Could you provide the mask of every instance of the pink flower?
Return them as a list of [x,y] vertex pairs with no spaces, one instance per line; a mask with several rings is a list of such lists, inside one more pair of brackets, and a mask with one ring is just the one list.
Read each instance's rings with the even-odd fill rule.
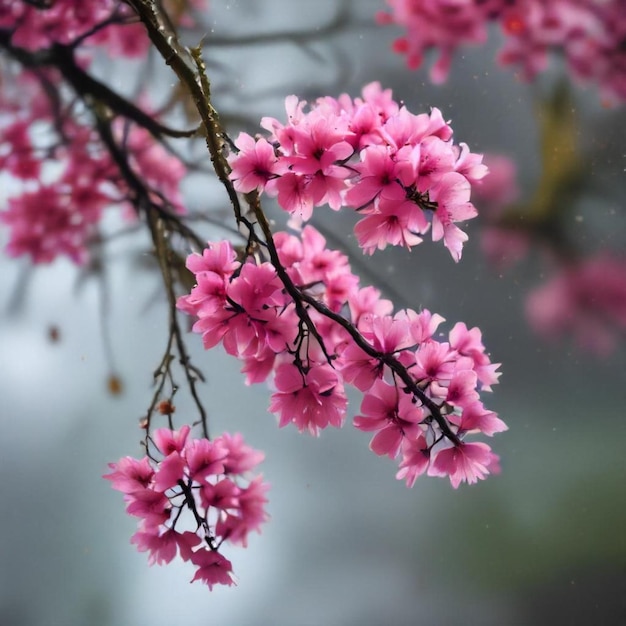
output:
[[291,334],[294,330],[290,327],[288,318],[283,318],[280,314],[284,311],[285,297],[280,282],[273,267],[268,262],[258,266],[252,263],[246,263],[238,276],[228,286],[228,307],[234,314],[224,319],[226,327],[222,339],[226,352],[231,355],[244,357],[263,356],[268,348],[277,353],[283,351],[292,338]]
[[244,364],[241,371],[246,377],[245,384],[250,385],[260,383],[265,381],[273,370],[276,359],[276,354],[269,348],[264,351],[243,359]]
[[[445,142],[438,137],[434,136],[426,136],[420,146],[419,176],[417,182],[418,189],[422,192],[428,190],[441,180],[444,174],[450,173],[454,171],[456,156],[455,151],[449,142]],[[466,186],[469,191],[470,185],[466,178],[467,183]]]
[[127,456],[121,459],[116,463],[110,463],[109,466],[114,471],[109,474],[104,475],[103,478],[111,481],[113,488],[126,494],[130,494],[145,489],[151,482],[154,475],[154,471],[149,462],[147,457],[140,460]]
[[[439,206],[433,224],[439,229],[432,234],[435,240],[442,239],[457,259],[466,236],[452,223],[473,217],[476,213],[469,201],[469,183],[476,183],[487,173],[481,155],[470,152],[467,144],[453,145],[452,130],[437,108],[429,114],[415,115],[393,101],[389,90],[383,91],[378,83],[364,86],[362,99],[343,94],[339,98],[321,97],[306,110],[305,103],[292,96],[285,101],[289,121],[284,125],[275,119],[264,118],[261,125],[270,132],[270,144],[243,134],[238,139],[240,154],[230,157],[236,189],[243,192],[265,188],[292,217],[289,224],[297,228],[311,217],[315,206],[328,204],[333,211],[347,205],[365,213],[365,218],[357,224],[355,231],[361,246],[369,253],[389,245],[415,246],[430,226],[425,214],[431,207],[425,203],[439,195]],[[441,181],[445,174],[454,174],[455,170],[466,189],[467,200],[459,199],[463,191],[459,182],[453,194]]]
[[219,517],[216,527],[216,534],[232,543],[247,546],[248,535],[253,531],[260,532],[261,527],[268,519],[268,515],[264,508],[267,503],[266,493],[268,489],[268,485],[262,482],[262,476],[258,476],[244,489],[239,493],[239,509],[235,512],[230,511]]
[[[246,534],[254,530],[260,533],[260,527],[269,517],[265,510],[265,506],[268,501],[266,495],[269,488],[268,484],[263,482],[263,476],[256,476],[249,484],[246,488],[241,491],[239,499],[240,507],[240,514],[246,528]],[[242,545],[246,545],[245,539],[242,539]]]
[[464,408],[479,400],[479,395],[476,390],[477,380],[477,376],[475,371],[468,369],[456,369],[446,386],[447,390],[445,401],[454,406]]
[[224,460],[227,456],[229,451],[218,442],[212,442],[206,439],[195,439],[186,446],[185,453],[185,458],[188,465],[190,477],[197,481],[205,480],[208,476],[220,474],[224,472]]
[[[474,333],[456,326],[451,335],[456,346],[434,339],[442,316],[408,310],[393,315],[393,305],[372,288],[361,289],[345,254],[329,249],[323,235],[307,225],[298,236],[278,232],[273,237],[278,263],[271,247],[247,252],[246,261],[226,272],[197,254],[188,264],[198,282],[190,294],[180,299],[178,307],[198,318],[192,329],[202,335],[205,348],[223,342],[226,351],[241,360],[248,384],[272,378],[275,389],[269,404],[281,427],[292,424],[317,436],[323,427],[343,425],[346,409],[345,381],[366,392],[354,426],[375,433],[369,446],[378,454],[396,457],[407,440],[399,473],[410,485],[430,464],[431,448],[457,442],[470,426],[494,433],[503,426],[496,418],[469,412],[480,403],[479,391],[486,390],[498,377],[481,344],[475,346]],[[287,123],[265,118],[261,124],[269,133],[267,146],[248,136],[240,136],[240,155],[230,158],[238,190],[261,187],[276,196],[298,227],[312,215],[313,207],[326,203],[333,209],[350,205],[363,215],[355,230],[360,245],[367,253],[391,245],[415,245],[432,225],[434,241],[442,239],[457,261],[467,237],[456,224],[477,215],[470,201],[470,187],[486,174],[482,156],[452,142],[452,130],[439,110],[416,116],[393,101],[390,93],[373,84],[365,87],[361,98],[320,98],[309,107],[295,97],[286,99]],[[221,469],[195,476],[189,454],[185,448],[186,474],[202,500],[201,509],[217,509],[215,539],[245,537],[248,525],[242,521],[245,491],[231,474],[226,453]],[[339,318],[349,309],[353,327]],[[163,484],[169,484],[176,472],[164,472]],[[184,496],[189,501],[186,484],[179,484]],[[269,251],[272,263],[259,261]]]
[[310,176],[321,173],[324,177],[334,177],[343,178],[347,177],[347,172],[337,166],[336,162],[349,158],[353,152],[353,148],[346,140],[346,133],[339,130],[332,120],[322,116],[310,116],[306,123],[294,127],[293,134],[296,149],[294,155],[288,158],[286,162],[290,165],[290,169],[296,173]]
[[205,548],[195,551],[192,555],[190,560],[198,568],[191,582],[199,580],[207,584],[210,590],[217,584],[221,584],[230,586],[236,583],[232,571],[232,563],[215,550],[209,550]]
[[439,314],[432,314],[429,310],[425,309],[418,313],[410,309],[404,311],[403,315],[407,318],[411,335],[415,344],[421,344],[428,341],[433,337],[439,325],[446,320]]
[[604,254],[599,254],[562,268],[549,282],[529,293],[526,304],[526,313],[532,327],[543,336],[554,339],[567,333],[572,334],[580,346],[602,356],[610,354],[615,348],[617,336],[626,328],[626,264],[623,259]]
[[392,314],[393,308],[393,304],[390,300],[382,299],[380,291],[370,286],[353,291],[348,297],[348,302],[350,309],[351,319],[358,328],[362,319],[369,318],[373,315],[383,316]]
[[193,253],[188,256],[186,262],[186,266],[192,273],[197,274],[208,272],[217,274],[222,277],[230,277],[238,268],[240,264],[237,260],[237,256],[230,241],[219,241],[221,242],[211,243],[209,247],[204,249],[201,254]]
[[295,128],[298,124],[302,123],[305,118],[303,110],[306,105],[306,101],[301,101],[294,95],[286,96],[285,103],[285,108],[289,122],[285,125],[273,118],[267,117],[262,118],[260,126],[270,133],[270,138],[280,144],[281,150],[285,155],[291,155],[295,148],[294,144],[296,135]]
[[186,462],[178,452],[174,451],[162,460],[155,475],[154,482],[154,488],[156,491],[163,492],[177,484],[181,480],[183,480],[186,466]]
[[406,55],[408,67],[415,69],[419,67],[427,50],[434,48],[438,50],[440,55],[430,71],[431,80],[436,83],[443,82],[447,77],[452,56],[457,47],[464,44],[483,42],[486,38],[485,22],[487,13],[492,3],[487,2],[487,9],[483,9],[481,4],[462,0],[431,0],[424,2],[413,0],[388,0],[392,13],[379,13],[377,17],[380,24],[395,22],[407,28],[406,36],[395,40],[394,51]]
[[471,0],[387,0],[391,12],[381,12],[376,16],[379,24],[396,23],[406,29],[406,34],[396,39],[392,47],[395,52],[406,56],[407,65],[412,69],[420,67],[427,52],[433,49],[440,54],[430,70],[431,81],[438,83],[447,78],[453,56],[460,46],[485,43],[488,23],[498,21],[505,38],[505,44],[499,55],[500,64],[519,66],[523,78],[531,80],[548,65],[548,52],[557,51],[566,59],[568,68],[575,78],[597,81],[604,92],[619,100],[626,98],[626,87],[622,41],[624,33],[623,0],[584,1],[580,0],[560,0],[556,2],[541,0],[526,0],[506,3],[502,0],[484,0],[478,3]]
[[396,353],[411,347],[414,342],[410,330],[410,324],[407,317],[404,312],[400,312],[394,316],[388,315],[380,316],[374,315],[364,321],[360,329],[364,337],[369,340],[374,348],[379,352],[386,354],[391,354]]
[[341,354],[341,360],[339,365],[344,381],[352,384],[361,391],[365,391],[369,389],[374,382],[383,375],[384,367],[380,360],[370,356],[354,343],[349,342]]
[[96,34],[88,39],[89,44],[98,44],[112,57],[127,57],[132,58],[141,57],[147,54],[150,46],[150,42],[145,29],[140,23],[128,23],[126,24],[114,24],[104,29],[99,30]]
[[[128,458],[110,466],[117,470],[104,477],[113,482],[113,486],[125,493],[128,514],[141,518],[138,530],[131,539],[139,551],[148,551],[150,564],[166,564],[173,560],[178,552],[183,561],[191,560],[199,568],[193,580],[204,580],[210,587],[214,584],[232,584],[232,566],[216,549],[227,541],[246,546],[248,534],[253,530],[260,531],[261,526],[268,518],[266,511],[268,485],[264,483],[261,475],[249,480],[243,475],[254,468],[263,458],[262,454],[246,445],[241,435],[224,434],[213,441],[202,439],[188,440],[189,426],[183,426],[178,432],[164,428],[154,432],[155,449],[150,448],[150,456],[138,461]],[[180,529],[185,523],[191,523],[192,531]],[[163,459],[158,459],[159,451],[169,452]],[[194,550],[203,541],[204,546]]]
[[437,209],[433,216],[432,229],[432,237],[434,242],[444,238],[444,243],[450,252],[454,260],[458,262],[461,257],[463,243],[468,239],[467,235],[453,223],[476,217],[477,212],[474,206],[469,202],[470,194],[470,185],[466,178],[454,171],[443,175],[430,190],[430,200],[437,202]]
[[272,395],[269,411],[279,414],[279,428],[293,422],[301,432],[307,429],[313,436],[318,436],[320,430],[330,425],[338,428],[342,425],[345,415],[347,402],[342,385],[336,372],[327,364],[312,366],[305,374],[292,363],[282,363],[276,370],[274,382],[278,391]]
[[500,364],[498,363],[492,364],[488,355],[482,342],[482,334],[479,328],[475,327],[469,330],[464,323],[458,322],[451,330],[449,336],[451,347],[457,351],[461,356],[466,356],[471,358],[473,362],[473,368],[476,373],[481,384],[481,389],[485,391],[492,391],[491,386],[497,383],[501,373],[496,371]]
[[232,435],[229,433],[224,433],[214,441],[227,450],[227,455],[224,461],[224,474],[243,474],[251,470],[264,460],[264,453],[260,452],[245,444],[243,437],[239,432]]
[[420,382],[426,381],[430,383],[437,381],[445,381],[450,379],[454,370],[455,362],[455,354],[451,351],[448,343],[435,341],[426,341],[420,345],[415,354],[416,367],[412,369],[413,376]]
[[[391,89],[382,89],[380,82],[374,81],[363,87],[362,92],[362,101],[373,107],[379,118],[384,122],[391,117],[397,114],[400,108],[398,104],[393,99]],[[360,99],[356,98],[356,102],[359,103]]]
[[160,534],[158,528],[153,527],[145,530],[141,530],[135,533],[131,539],[131,543],[136,544],[137,550],[141,552],[149,551],[149,564],[152,565],[156,564],[161,565],[171,562],[175,557],[179,549],[182,560],[189,560],[193,553],[192,548],[201,543],[201,538],[194,533],[188,531],[183,533],[179,533],[170,529]]
[[[144,128],[132,127],[130,134],[126,128],[120,128],[116,130],[125,140],[130,157],[131,163],[140,178],[145,181],[147,187],[156,191],[166,198],[176,212],[181,213],[185,212],[180,188],[183,180],[187,174],[187,169],[180,159],[170,153]],[[140,34],[145,37],[145,29],[139,24],[140,29],[144,31]],[[128,132],[128,138],[124,137]]]
[[465,406],[460,416],[453,414],[448,417],[458,428],[460,432],[467,432],[478,431],[488,436],[492,436],[496,433],[508,430],[507,426],[494,412],[486,410],[481,402],[477,402]]
[[425,233],[430,226],[425,217],[422,210],[412,201],[407,199],[403,190],[399,188],[398,197],[381,198],[375,211],[371,213],[357,223],[354,230],[360,247],[367,253],[372,254],[376,249],[383,250],[389,244],[397,246],[401,245],[409,248],[422,242],[421,234]]
[[8,210],[0,212],[0,221],[8,226],[11,234],[6,250],[9,256],[30,255],[34,263],[49,263],[59,255],[67,255],[74,263],[83,264],[87,259],[87,244],[89,237],[95,233],[95,225],[100,217],[99,205],[91,203],[76,205],[68,197],[62,185],[58,183],[51,185],[40,185],[34,190],[25,192],[18,196],[8,197]]
[[176,431],[165,428],[161,428],[154,431],[152,437],[156,446],[161,453],[166,456],[174,452],[181,452],[185,446],[190,430],[189,425],[183,425],[180,430]]
[[267,191],[272,195],[277,194],[277,200],[279,205],[290,214],[299,218],[303,221],[308,221],[312,215],[314,204],[314,200],[311,188],[311,178],[291,172],[288,172],[277,179],[273,191]]
[[398,180],[399,174],[396,163],[393,159],[388,148],[381,145],[368,146],[361,152],[360,157],[361,162],[355,165],[354,169],[359,172],[360,176],[355,184],[346,194],[345,200],[347,205],[359,209],[365,208],[379,196],[389,197],[396,197],[399,193],[404,196],[404,191]]
[[487,444],[480,442],[473,442],[445,448],[433,453],[434,457],[427,473],[432,476],[449,476],[452,486],[456,489],[462,481],[471,484],[484,479],[489,473],[489,467],[493,459],[491,449]]
[[428,468],[430,461],[430,448],[427,443],[425,437],[421,433],[414,439],[404,438],[401,445],[402,459],[395,477],[399,480],[404,479],[408,488],[413,487],[417,477],[424,473]]
[[267,186],[279,173],[278,160],[274,152],[274,148],[263,138],[257,140],[242,131],[234,142],[240,152],[228,158],[232,169],[230,177],[234,182],[235,190],[246,193],[256,190],[262,192]]
[[[498,217],[506,206],[518,200],[520,193],[517,178],[517,168],[514,160],[504,155],[498,154],[485,154],[483,160],[488,169],[488,174],[481,179],[475,190],[476,196],[481,206],[486,206],[488,217],[493,218]],[[485,211],[481,210],[481,215],[485,215]]]
[[416,438],[420,432],[419,424],[425,417],[423,410],[412,402],[412,396],[402,392],[394,385],[390,385],[384,381],[378,379],[364,396],[361,406],[361,415],[357,415],[354,419],[354,426],[360,430],[367,431],[377,431],[370,443],[370,448],[375,454],[384,455],[395,458],[405,437],[412,439]]
[[131,538],[131,543],[136,544],[138,551],[142,552],[149,551],[149,564],[152,565],[156,564],[160,565],[169,563],[176,557],[177,547],[174,531],[167,531],[160,536],[158,527],[151,527],[150,529],[137,531]]
[[[226,308],[225,301],[221,302],[215,302],[215,307],[205,306],[197,313],[199,318],[194,324],[192,328],[193,331],[202,335],[203,344],[205,349],[210,349],[222,341],[224,337],[231,329],[231,320],[237,316],[237,312],[231,308]],[[184,311],[188,310],[186,304],[179,299],[177,306]],[[208,298],[206,304],[212,303]]]
[[144,522],[146,528],[159,526],[169,520],[171,509],[169,499],[162,493],[149,489],[144,489],[127,495],[126,499],[129,503],[126,508],[127,514],[143,518]]
[[454,166],[455,171],[460,173],[473,185],[484,179],[490,173],[487,165],[483,163],[483,155],[470,152],[468,145],[465,143],[460,143],[457,149],[458,155],[456,162]]
[[200,494],[202,505],[206,508],[212,507],[216,509],[223,510],[237,509],[239,505],[239,501],[240,489],[235,482],[227,478],[225,478],[215,483],[210,482],[206,482],[201,489]]

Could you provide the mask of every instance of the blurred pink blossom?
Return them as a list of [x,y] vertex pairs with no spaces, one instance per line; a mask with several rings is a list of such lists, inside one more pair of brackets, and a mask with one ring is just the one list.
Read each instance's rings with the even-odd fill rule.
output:
[[565,267],[546,283],[529,294],[526,303],[526,313],[532,327],[540,334],[548,338],[557,338],[567,334],[573,335],[578,346],[605,357],[614,350],[618,336],[626,331],[626,263],[623,259],[600,253],[593,257],[581,260]]

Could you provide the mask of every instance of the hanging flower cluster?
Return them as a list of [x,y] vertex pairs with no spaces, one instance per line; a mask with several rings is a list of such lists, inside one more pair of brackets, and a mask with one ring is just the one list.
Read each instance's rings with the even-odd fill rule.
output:
[[220,551],[225,541],[246,547],[250,532],[259,530],[268,517],[265,509],[268,484],[263,482],[261,475],[251,478],[250,474],[263,459],[264,455],[246,445],[240,434],[224,434],[211,441],[205,438],[190,439],[190,426],[183,426],[178,431],[162,428],[154,431],[148,455],[139,460],[131,457],[125,457],[109,465],[112,471],[103,477],[112,482],[112,487],[124,494],[128,514],[140,518],[139,529],[131,539],[139,551],[148,551],[150,564],[168,564],[178,555],[182,560],[191,562],[197,569],[192,581],[201,580],[211,588],[216,584],[233,585],[232,563]]
[[[489,436],[506,429],[505,424],[482,404],[481,393],[490,391],[499,375],[485,351],[479,329],[456,324],[444,342],[434,336],[443,318],[425,311],[404,310],[394,313],[393,304],[372,287],[361,288],[344,254],[328,249],[322,235],[309,225],[297,236],[279,232],[269,239],[270,261],[265,261],[249,251],[241,258],[227,241],[209,244],[202,254],[190,254],[186,264],[198,282],[189,295],[180,298],[177,307],[198,319],[193,326],[208,350],[221,342],[227,353],[241,359],[248,384],[269,380],[273,390],[269,410],[277,415],[280,427],[291,424],[316,436],[327,426],[342,427],[347,411],[346,383],[363,393],[360,415],[354,418],[355,428],[375,433],[369,447],[377,454],[399,459],[398,478],[412,486],[420,473],[449,477],[455,488],[463,481],[473,483],[498,469],[498,458],[485,443],[465,441],[468,434],[479,433]],[[487,174],[479,156],[451,142],[452,131],[436,109],[429,115],[413,115],[393,101],[390,91],[373,82],[363,90],[363,99],[320,98],[308,113],[295,96],[287,98],[288,124],[267,118],[261,124],[271,132],[269,140],[240,134],[235,145],[240,151],[229,159],[235,188],[242,193],[264,192],[277,196],[279,205],[298,223],[310,218],[314,206],[327,203],[335,210],[345,206],[365,215],[355,226],[360,247],[370,253],[389,244],[415,245],[431,225],[424,215],[430,212],[434,239],[442,239],[457,261],[466,235],[454,223],[476,214],[469,200],[471,184]]]
[[335,210],[348,206],[362,217],[354,228],[359,244],[369,254],[388,245],[415,246],[432,225],[432,240],[442,240],[456,261],[460,259],[467,236],[456,224],[477,216],[470,198],[471,186],[485,176],[487,169],[481,162],[482,156],[471,152],[466,144],[455,145],[452,140],[452,129],[436,108],[429,114],[414,115],[393,100],[391,90],[382,90],[379,83],[371,83],[363,89],[362,98],[352,99],[345,94],[336,99],[330,97],[320,98],[305,112],[306,103],[291,95],[286,101],[288,120],[286,125],[272,118],[264,118],[261,124],[270,134],[268,138],[255,139],[242,132],[235,143],[239,151],[230,158],[235,189],[244,193],[256,190],[277,197],[278,204],[295,219],[305,221],[311,217],[314,207],[326,204]]
[[201,335],[206,349],[222,344],[227,353],[241,359],[248,384],[270,380],[273,390],[269,410],[277,415],[280,427],[291,424],[316,436],[328,426],[342,427],[347,411],[346,383],[363,393],[361,412],[353,421],[357,429],[375,433],[369,447],[377,454],[401,459],[397,477],[412,486],[417,476],[427,471],[430,475],[449,476],[454,488],[464,481],[472,483],[497,470],[497,457],[485,443],[465,441],[470,432],[489,436],[506,429],[505,424],[482,404],[481,393],[489,391],[499,376],[485,351],[479,329],[456,323],[444,342],[434,336],[443,318],[426,310],[419,313],[408,309],[393,314],[393,305],[372,287],[360,288],[358,277],[352,273],[345,254],[327,248],[325,239],[312,226],[306,226],[299,237],[279,231],[273,238],[284,275],[280,277],[274,265],[249,256],[242,262],[229,242],[212,243],[201,254],[191,254],[186,265],[196,276],[197,285],[177,302],[180,309],[197,318],[193,330]]
[[459,47],[469,44],[483,44],[487,38],[487,27],[490,22],[498,22],[505,36],[505,42],[499,56],[500,63],[520,68],[524,79],[532,80],[546,68],[551,50],[563,53],[570,70],[575,78],[598,83],[609,98],[626,99],[626,20],[623,0],[560,0],[556,1],[534,0],[517,0],[513,2],[505,0],[386,0],[391,10],[377,14],[378,22],[382,24],[396,23],[406,29],[406,35],[397,39],[393,46],[395,51],[406,56],[408,66],[415,69],[421,66],[425,54],[434,47],[440,54],[431,71],[431,79],[435,82],[443,82],[448,74],[453,55]]

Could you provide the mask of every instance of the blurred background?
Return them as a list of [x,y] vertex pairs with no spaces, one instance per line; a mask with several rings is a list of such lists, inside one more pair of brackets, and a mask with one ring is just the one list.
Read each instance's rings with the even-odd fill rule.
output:
[[[234,0],[211,4],[205,27],[206,54],[216,105],[235,136],[241,128],[254,132],[262,115],[284,119],[284,96],[358,95],[364,84],[377,79],[415,114],[438,106],[452,123],[456,141],[468,143],[472,151],[505,155],[516,162],[519,192],[511,208],[493,210],[471,224],[461,263],[455,264],[443,246],[426,242],[412,251],[389,250],[364,258],[351,234],[353,217],[318,208],[313,222],[327,236],[329,245],[347,250],[364,284],[377,284],[398,306],[425,307],[446,317],[448,330],[457,320],[479,326],[493,361],[502,362],[502,379],[486,402],[511,428],[491,442],[502,460],[502,475],[456,491],[445,481],[422,476],[411,491],[394,478],[395,464],[368,451],[369,436],[348,426],[313,439],[288,428],[279,431],[266,408],[269,396],[264,386],[245,388],[238,363],[218,349],[204,353],[198,336],[188,336],[192,358],[208,378],[201,391],[214,431],[241,431],[249,444],[266,452],[262,472],[271,485],[268,525],[246,548],[229,550],[239,586],[212,590],[189,582],[194,571],[181,562],[154,568],[128,543],[136,522],[124,513],[121,497],[101,478],[111,460],[140,453],[138,421],[150,403],[152,375],[166,345],[167,312],[156,273],[140,266],[149,244],[142,236],[111,242],[104,251],[105,271],[87,277],[64,259],[29,272],[27,260],[0,259],[0,469],[0,624],[8,626],[312,625],[626,625],[626,358],[623,325],[600,347],[565,331],[559,338],[528,320],[529,294],[556,277],[562,268],[561,241],[580,258],[607,250],[621,260],[626,250],[626,116],[619,106],[608,107],[594,86],[562,85],[567,72],[556,57],[537,83],[528,86],[493,60],[502,40],[495,28],[486,46],[461,49],[443,86],[430,84],[426,67],[411,72],[390,48],[400,30],[373,22],[383,0],[297,2]],[[225,213],[228,200],[212,178],[196,175],[185,190],[191,210]],[[523,259],[513,265],[513,242],[485,248],[483,233],[493,225],[525,239]],[[131,72],[120,64],[103,62],[99,69],[119,91],[132,92]],[[545,196],[546,172],[576,164]],[[172,77],[154,60],[154,84],[172,85]],[[181,391],[177,399],[177,417],[195,413]],[[555,306],[562,303],[558,290],[545,296]],[[121,382],[121,392],[110,384],[112,373]],[[524,222],[525,208],[539,218]],[[564,203],[557,211],[546,198]],[[197,42],[201,28],[188,41]]]

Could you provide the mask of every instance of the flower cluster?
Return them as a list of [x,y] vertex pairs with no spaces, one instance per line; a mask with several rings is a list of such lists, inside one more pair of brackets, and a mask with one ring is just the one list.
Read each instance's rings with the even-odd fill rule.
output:
[[626,37],[626,23],[623,0],[563,0],[548,2],[544,0],[519,0],[512,2],[505,0],[387,0],[391,12],[380,12],[377,17],[380,24],[396,23],[407,29],[406,35],[394,41],[394,51],[406,55],[408,67],[416,68],[420,66],[427,51],[432,48],[438,49],[439,57],[431,69],[431,77],[434,82],[442,82],[447,76],[453,55],[459,47],[468,44],[482,44],[486,40],[488,23],[495,21],[500,25],[505,37],[505,44],[499,55],[500,63],[521,68],[523,77],[529,81],[546,68],[549,51],[556,50],[563,54],[575,78],[597,82],[608,96],[622,100],[626,99],[626,51],[623,44]]
[[608,355],[614,350],[617,337],[626,330],[626,264],[623,259],[607,254],[598,254],[564,266],[547,282],[529,293],[526,303],[526,313],[532,327],[543,336],[550,338],[558,337],[566,333],[572,334],[581,347],[601,355]]
[[13,181],[7,202],[7,209],[0,212],[0,222],[9,227],[10,237],[6,251],[11,256],[29,255],[34,263],[46,263],[63,254],[76,263],[82,263],[87,259],[86,243],[93,237],[104,207],[112,200],[110,183],[115,169],[109,156],[96,148],[95,133],[91,128],[68,116],[62,122],[63,142],[57,133],[62,121],[56,118],[48,102],[33,82],[29,82],[22,91],[22,107],[15,116],[0,119],[0,168],[10,175]]
[[233,585],[232,563],[221,554],[220,549],[225,541],[246,547],[249,533],[258,530],[268,517],[265,508],[268,485],[262,481],[262,475],[249,479],[249,474],[263,459],[263,454],[247,446],[240,434],[225,434],[213,440],[189,438],[190,426],[183,426],[180,430],[158,429],[152,434],[148,456],[138,459],[125,457],[109,465],[112,471],[103,477],[112,482],[112,487],[124,494],[128,514],[140,518],[139,529],[131,539],[139,551],[148,551],[150,564],[167,564],[179,554],[182,560],[191,562],[197,569],[192,581],[201,580],[211,588],[216,584]]
[[[144,56],[149,51],[150,41],[143,26],[137,19],[128,5],[120,0],[100,0],[96,2],[86,2],[82,0],[0,0],[0,29],[7,29],[11,34],[12,45],[34,52],[52,47],[56,44],[73,45],[79,40],[84,41],[89,46],[97,46],[111,56],[128,58]],[[163,3],[177,5],[172,15],[178,15],[186,27],[194,24],[191,8],[206,8],[207,0],[167,0]]]
[[[0,222],[9,228],[10,233],[6,251],[11,256],[29,255],[34,263],[49,263],[59,256],[66,256],[79,265],[88,259],[88,244],[96,235],[98,225],[107,206],[121,203],[131,215],[128,186],[97,133],[77,111],[69,111],[61,117],[57,115],[36,84],[32,83],[22,91],[22,106],[14,115],[0,120],[0,168],[11,177],[12,183],[5,210],[0,211]],[[115,138],[125,153],[129,164],[141,179],[147,192],[159,199],[166,198],[174,210],[182,212],[180,185],[186,171],[181,162],[172,155],[145,130],[134,125],[124,129],[120,125],[115,131]]]
[[[117,0],[89,3],[66,0],[34,2],[0,0],[0,46],[21,63],[1,67],[4,88],[0,98],[0,169],[7,198],[0,220],[10,231],[7,251],[10,256],[29,255],[34,263],[47,263],[62,255],[79,264],[87,260],[89,243],[97,237],[97,228],[105,208],[114,204],[124,206],[126,216],[137,210],[138,194],[144,194],[142,199],[170,212],[183,212],[180,184],[187,171],[181,160],[166,149],[160,126],[152,112],[140,110],[86,73],[92,59],[89,53],[90,45],[103,45],[109,53],[128,58],[146,53],[150,44],[143,27],[132,14],[127,4]],[[206,0],[186,0],[180,6],[180,19],[191,25],[190,6],[198,6]],[[109,133],[108,144],[102,133]]]
[[393,305],[372,287],[361,288],[344,254],[327,248],[325,239],[309,225],[298,236],[277,232],[273,238],[280,264],[287,276],[280,276],[273,264],[249,256],[242,262],[229,242],[212,243],[202,254],[191,254],[186,263],[198,284],[177,302],[180,309],[197,318],[193,330],[201,335],[206,349],[221,343],[226,351],[242,361],[248,384],[270,380],[273,390],[269,410],[277,415],[281,427],[291,424],[314,435],[329,426],[342,427],[347,411],[346,383],[363,393],[361,412],[353,421],[357,429],[376,433],[369,446],[377,454],[401,459],[397,477],[412,486],[417,476],[427,471],[430,475],[449,476],[454,488],[464,481],[472,483],[497,470],[497,458],[485,443],[465,442],[466,434],[479,432],[489,436],[506,429],[504,423],[481,404],[480,393],[490,391],[499,376],[485,351],[479,330],[457,323],[443,342],[434,336],[443,318],[425,311],[404,310],[393,314]]
[[90,43],[102,46],[109,54],[121,56],[139,56],[145,54],[149,46],[149,40],[142,25],[131,19],[132,13],[127,5],[117,0],[105,0],[98,2],[85,2],[81,0],[56,0],[52,2],[42,1],[38,7],[35,3],[22,0],[0,0],[0,28],[13,29],[12,41],[13,45],[29,50],[34,51],[48,48],[55,44],[70,44],[79,38],[89,35]]
[[477,215],[470,198],[471,186],[488,172],[479,155],[471,152],[466,144],[455,145],[452,140],[452,129],[436,108],[429,114],[414,115],[393,100],[391,90],[382,90],[377,82],[363,88],[362,97],[353,99],[345,94],[336,99],[330,97],[320,98],[305,112],[306,103],[291,95],[286,101],[287,124],[265,117],[261,125],[270,133],[268,138],[255,139],[243,132],[235,142],[238,152],[229,158],[235,190],[245,193],[255,190],[277,197],[278,204],[298,222],[310,219],[314,207],[326,204],[335,210],[348,206],[362,216],[354,230],[361,247],[370,254],[389,245],[403,245],[409,248],[419,243],[432,224],[432,240],[442,240],[456,261],[460,259],[463,245],[468,236],[456,225]]

